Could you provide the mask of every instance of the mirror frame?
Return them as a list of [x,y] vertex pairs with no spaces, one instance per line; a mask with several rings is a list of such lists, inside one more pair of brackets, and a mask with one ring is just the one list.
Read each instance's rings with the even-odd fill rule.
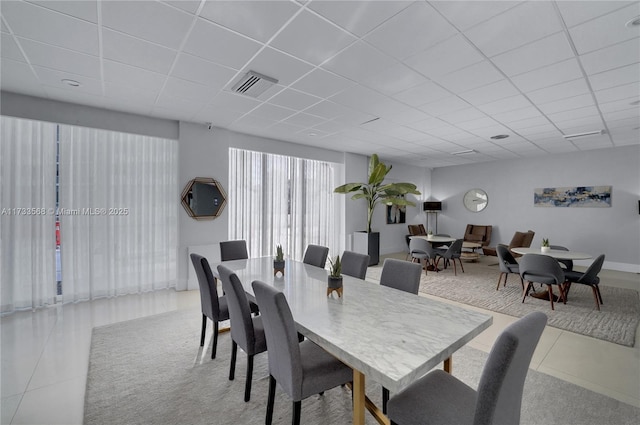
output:
[[[212,220],[220,216],[226,205],[227,201],[227,195],[220,183],[216,179],[205,177],[196,177],[188,182],[182,192],[181,197],[181,204],[190,217],[196,220]],[[207,184],[215,187],[216,190],[220,193],[221,201],[218,206],[213,215],[207,215],[197,214],[191,207],[189,200],[189,196],[195,184]]]

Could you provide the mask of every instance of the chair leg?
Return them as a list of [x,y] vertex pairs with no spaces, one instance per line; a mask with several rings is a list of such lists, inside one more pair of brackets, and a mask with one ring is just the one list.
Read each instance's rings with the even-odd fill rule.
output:
[[532,288],[533,284],[532,282],[528,281],[528,283],[523,293],[522,303],[524,303],[525,300],[527,295],[528,295],[529,289]]
[[455,259],[450,260],[452,261],[454,268],[454,276],[457,276],[456,263]]
[[[521,281],[521,285],[523,290],[524,290],[524,281],[520,275],[519,276],[519,277]],[[505,284],[506,286],[506,282],[505,280]]]
[[600,310],[598,295],[598,290],[596,286],[594,285],[593,284],[592,289],[593,293],[597,309],[598,310]]
[[247,370],[246,375],[245,392],[244,401],[247,402],[250,400],[252,382],[253,362],[254,356],[252,355],[248,355],[247,360]]
[[[458,258],[458,261],[460,265],[462,271],[464,274],[464,269],[463,264],[460,258]],[[455,266],[455,259],[453,259],[454,264]]]
[[292,425],[300,425],[301,413],[301,401],[295,401],[294,400],[293,405]]
[[218,336],[219,326],[217,321],[213,321],[214,325],[213,333],[213,337],[212,350],[211,359],[215,359],[216,355],[217,345]]
[[603,303],[601,293],[599,289],[599,285],[595,285],[595,287],[597,291],[599,299],[599,303],[602,305]]
[[390,394],[388,389],[384,387],[382,389],[382,406],[383,414],[387,415],[387,405],[389,398]]
[[236,342],[232,340],[231,360],[230,363],[229,380],[234,380],[235,370],[236,361],[237,357],[237,344]]
[[204,346],[205,337],[206,329],[207,318],[203,313],[202,318],[201,337],[200,346]]
[[274,406],[275,394],[276,380],[271,374],[269,377],[269,388],[268,393],[267,408],[265,422],[266,425],[271,425],[272,423],[273,414]]
[[549,298],[551,306],[551,309],[554,310],[554,303],[553,299],[554,297],[552,287],[552,285],[547,285]]
[[[496,290],[499,290],[499,286],[502,280],[504,274],[505,276],[505,273],[503,272],[501,272],[499,276],[496,288]],[[505,287],[506,285],[506,278],[505,280]]]

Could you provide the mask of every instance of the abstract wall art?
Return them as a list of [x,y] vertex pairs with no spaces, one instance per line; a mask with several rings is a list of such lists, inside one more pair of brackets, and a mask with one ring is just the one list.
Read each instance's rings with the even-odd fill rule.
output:
[[538,188],[534,189],[534,206],[541,207],[611,207],[611,196],[612,186],[577,186],[573,187]]

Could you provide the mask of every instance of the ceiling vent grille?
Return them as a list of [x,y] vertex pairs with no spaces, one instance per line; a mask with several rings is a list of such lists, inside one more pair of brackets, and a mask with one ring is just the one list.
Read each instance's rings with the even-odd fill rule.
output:
[[254,71],[249,71],[232,87],[232,91],[236,93],[255,98],[259,97],[263,93],[278,82],[278,80],[261,74]]

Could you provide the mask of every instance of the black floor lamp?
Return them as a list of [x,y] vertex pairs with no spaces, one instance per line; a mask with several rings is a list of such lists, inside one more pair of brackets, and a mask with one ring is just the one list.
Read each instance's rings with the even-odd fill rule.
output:
[[427,201],[423,202],[423,209],[427,214],[427,229],[429,229],[429,214],[433,213],[434,215],[435,213],[435,232],[437,235],[437,213],[442,210],[442,202],[438,201]]

